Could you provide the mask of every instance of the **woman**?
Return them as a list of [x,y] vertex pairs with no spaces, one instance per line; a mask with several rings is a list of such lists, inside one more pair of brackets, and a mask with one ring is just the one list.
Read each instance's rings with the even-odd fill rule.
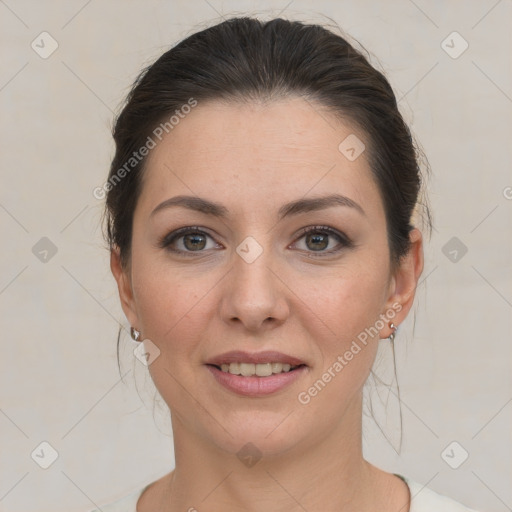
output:
[[379,339],[391,338],[409,313],[423,266],[423,239],[416,217],[422,180],[411,135],[398,110],[394,94],[386,78],[341,37],[321,27],[277,19],[265,23],[251,18],[234,18],[188,37],[145,70],[136,82],[114,127],[116,151],[105,187],[107,235],[111,251],[111,267],[134,341],[143,342],[142,352],[155,385],[170,409],[175,447],[175,470],[104,510],[149,511],[290,511],[427,512],[467,511],[471,510],[401,475],[389,474],[366,461],[362,454],[362,389],[374,363]]

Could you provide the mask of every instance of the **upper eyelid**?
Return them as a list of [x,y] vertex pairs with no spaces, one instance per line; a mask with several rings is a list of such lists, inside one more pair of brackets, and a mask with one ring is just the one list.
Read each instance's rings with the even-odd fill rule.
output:
[[[342,232],[334,228],[328,226],[314,225],[312,226],[308,226],[300,230],[300,234],[296,237],[294,243],[301,239],[306,235],[311,232],[323,232],[331,236],[337,237],[342,245],[346,247],[351,247],[354,245],[351,239],[346,235]],[[331,253],[336,252],[336,249],[332,249],[329,251],[322,251],[317,254],[327,254]],[[311,251],[312,254],[316,251]]]
[[209,237],[217,243],[218,243],[213,235],[209,233],[207,229],[197,226],[187,226],[170,232],[161,237],[158,245],[164,248],[172,243],[189,234],[198,233],[204,234]]

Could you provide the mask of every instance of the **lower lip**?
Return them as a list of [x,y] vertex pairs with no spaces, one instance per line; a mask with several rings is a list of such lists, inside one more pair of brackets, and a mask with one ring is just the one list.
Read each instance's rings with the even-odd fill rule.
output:
[[264,396],[274,393],[284,388],[292,383],[307,371],[307,366],[301,366],[292,371],[286,372],[265,377],[252,376],[246,377],[225,372],[211,365],[205,365],[218,382],[226,388],[240,395],[253,397]]

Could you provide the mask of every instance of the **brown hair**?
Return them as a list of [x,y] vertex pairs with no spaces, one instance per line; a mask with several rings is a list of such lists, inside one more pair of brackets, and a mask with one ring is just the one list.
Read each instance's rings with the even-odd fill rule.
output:
[[[384,75],[369,64],[368,60],[342,37],[318,25],[307,25],[300,22],[276,19],[265,22],[247,17],[235,17],[191,35],[163,54],[151,65],[144,69],[136,80],[113,129],[116,150],[110,169],[106,199],[106,237],[110,247],[118,246],[124,267],[130,260],[133,214],[140,192],[146,158],[133,159],[133,155],[144,146],[155,129],[192,101],[200,102],[207,100],[247,101],[299,95],[317,101],[334,114],[355,124],[368,138],[365,142],[371,169],[384,203],[391,263],[394,269],[408,251],[412,215],[417,203],[422,180],[412,136],[398,109],[396,99],[391,87]],[[430,213],[426,205],[427,223],[431,226]],[[119,173],[124,167],[123,178],[119,180]],[[128,169],[126,162],[134,163]]]

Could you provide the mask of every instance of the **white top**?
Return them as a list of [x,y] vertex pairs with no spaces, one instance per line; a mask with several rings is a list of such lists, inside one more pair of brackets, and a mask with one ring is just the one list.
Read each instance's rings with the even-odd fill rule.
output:
[[[430,489],[406,477],[396,474],[406,482],[409,487],[411,495],[411,504],[409,512],[478,512],[470,508],[446,496],[441,495]],[[137,501],[149,484],[117,501],[101,507],[102,512],[137,512],[136,507]],[[99,512],[97,508],[87,512]]]

